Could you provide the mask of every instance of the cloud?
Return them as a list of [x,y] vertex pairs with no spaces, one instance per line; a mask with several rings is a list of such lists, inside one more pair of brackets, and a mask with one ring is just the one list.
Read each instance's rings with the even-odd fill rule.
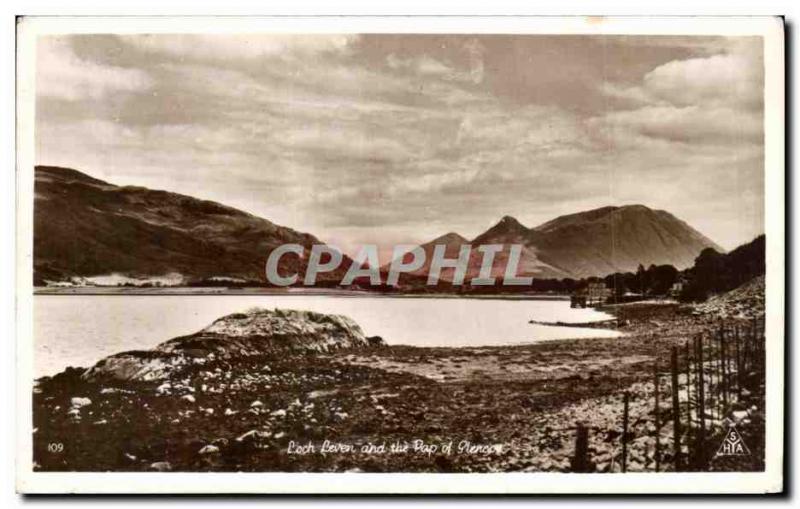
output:
[[358,37],[357,35],[343,34],[249,34],[245,35],[223,34],[176,34],[172,35],[144,35],[127,38],[142,51],[169,55],[185,60],[209,62],[253,61],[266,58],[278,57],[287,58],[298,58],[347,52],[350,46]]
[[743,55],[728,54],[669,62],[656,68],[644,76],[644,89],[658,99],[662,99],[676,105],[695,105],[705,103],[734,103],[750,106],[759,104],[763,93],[762,72],[758,65]]
[[67,38],[42,36],[37,40],[37,70],[36,79],[37,95],[73,101],[83,99],[100,100],[113,93],[143,91],[152,87],[154,80],[143,70],[104,65],[81,59],[74,54]]
[[630,145],[623,140],[633,132],[646,136],[663,139],[675,142],[700,144],[707,143],[724,144],[759,143],[763,142],[763,117],[760,113],[723,106],[706,107],[700,106],[659,106],[645,106],[635,110],[614,112],[589,122],[597,129],[612,134],[614,139],[621,141],[620,145]]
[[763,67],[761,54],[751,45],[734,44],[726,52],[707,56],[669,61],[654,68],[643,76],[640,84],[628,86],[610,81],[605,81],[599,85],[602,93],[608,97],[627,101],[634,105],[668,104],[678,106],[698,106],[722,104],[749,109],[760,109],[763,98]]
[[414,58],[402,58],[392,53],[387,56],[386,60],[389,67],[396,70],[401,69],[411,70],[416,73],[424,75],[447,76],[455,73],[454,69],[437,60],[425,55]]
[[[760,43],[702,38],[597,38],[553,36],[373,35],[360,36],[174,35],[75,36],[55,38],[40,56],[37,113],[37,158],[40,163],[72,166],[113,182],[168,189],[227,203],[296,229],[349,244],[380,234],[382,240],[414,241],[455,229],[469,238],[507,213],[534,225],[560,214],[620,202],[641,202],[669,210],[693,223],[702,220],[715,240],[723,239],[731,220],[730,197],[759,187],[763,169]],[[703,219],[698,200],[723,211],[710,222]],[[741,239],[758,230],[757,219],[734,236]],[[758,215],[758,198],[751,198],[753,214]]]
[[301,127],[283,131],[275,138],[275,142],[290,150],[305,152],[316,152],[350,160],[357,160],[361,159],[403,161],[413,158],[414,154],[407,145],[395,139],[378,137],[364,129],[342,126],[335,127],[322,127],[318,126]]

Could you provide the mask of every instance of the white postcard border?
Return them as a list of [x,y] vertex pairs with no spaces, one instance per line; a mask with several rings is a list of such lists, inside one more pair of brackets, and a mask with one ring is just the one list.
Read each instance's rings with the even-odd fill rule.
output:
[[[16,379],[17,491],[27,493],[372,493],[451,494],[474,493],[762,493],[783,491],[784,399],[785,219],[784,43],[783,20],[778,17],[435,17],[168,17],[150,17],[31,17],[20,20],[17,36],[17,126]],[[38,35],[62,33],[244,33],[249,32],[308,33],[449,33],[715,35],[748,35],[764,37],[765,74],[765,229],[767,242],[766,305],[767,357],[766,471],[762,473],[654,473],[600,474],[518,473],[487,474],[209,473],[47,473],[32,471],[33,294],[32,279],[33,186],[35,95],[35,39]]]

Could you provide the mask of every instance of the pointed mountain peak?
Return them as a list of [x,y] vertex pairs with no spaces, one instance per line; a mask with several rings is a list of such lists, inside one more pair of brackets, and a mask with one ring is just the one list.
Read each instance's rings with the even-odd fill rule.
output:
[[523,225],[515,218],[511,216],[507,215],[503,216],[499,222],[489,230],[495,233],[504,233],[521,232],[523,233],[528,231],[528,228]]
[[469,241],[465,238],[459,234],[454,232],[450,232],[436,238],[429,242],[429,244],[467,244]]
[[525,235],[529,233],[529,229],[520,223],[518,220],[511,216],[504,216],[501,220],[485,232],[480,235],[473,240],[473,244],[491,243],[495,241],[496,239],[510,235],[514,236],[519,235]]
[[527,230],[527,228],[523,225],[515,218],[511,216],[507,215],[503,216],[496,226],[502,226],[509,229],[522,229]]

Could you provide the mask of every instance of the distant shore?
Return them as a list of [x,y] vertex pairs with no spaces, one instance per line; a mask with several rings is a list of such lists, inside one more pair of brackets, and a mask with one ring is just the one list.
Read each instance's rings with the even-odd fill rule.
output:
[[115,295],[152,296],[221,295],[254,295],[277,296],[325,296],[348,297],[425,298],[439,298],[456,299],[460,298],[479,299],[535,300],[569,300],[569,295],[542,293],[510,294],[469,294],[447,293],[401,293],[355,290],[308,288],[277,288],[255,287],[234,288],[224,287],[110,287],[94,286],[72,287],[40,287],[34,287],[33,295],[94,295],[111,296]]

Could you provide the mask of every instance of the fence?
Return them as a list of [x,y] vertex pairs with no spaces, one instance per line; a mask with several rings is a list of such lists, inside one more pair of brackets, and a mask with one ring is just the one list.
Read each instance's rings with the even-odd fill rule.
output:
[[[726,423],[735,417],[734,410],[753,395],[763,397],[763,385],[765,378],[765,339],[763,318],[726,324],[721,322],[713,333],[701,335],[671,349],[668,361],[655,362],[652,378],[652,401],[646,402],[653,409],[637,419],[637,425],[641,419],[649,420],[654,440],[650,470],[706,471],[719,443],[718,433],[727,432]],[[589,429],[579,423],[576,427],[576,442],[571,467],[574,472],[595,471],[589,453]],[[631,419],[629,408],[632,396],[627,390],[623,393],[622,424],[617,465],[622,472],[628,471],[628,459]]]

